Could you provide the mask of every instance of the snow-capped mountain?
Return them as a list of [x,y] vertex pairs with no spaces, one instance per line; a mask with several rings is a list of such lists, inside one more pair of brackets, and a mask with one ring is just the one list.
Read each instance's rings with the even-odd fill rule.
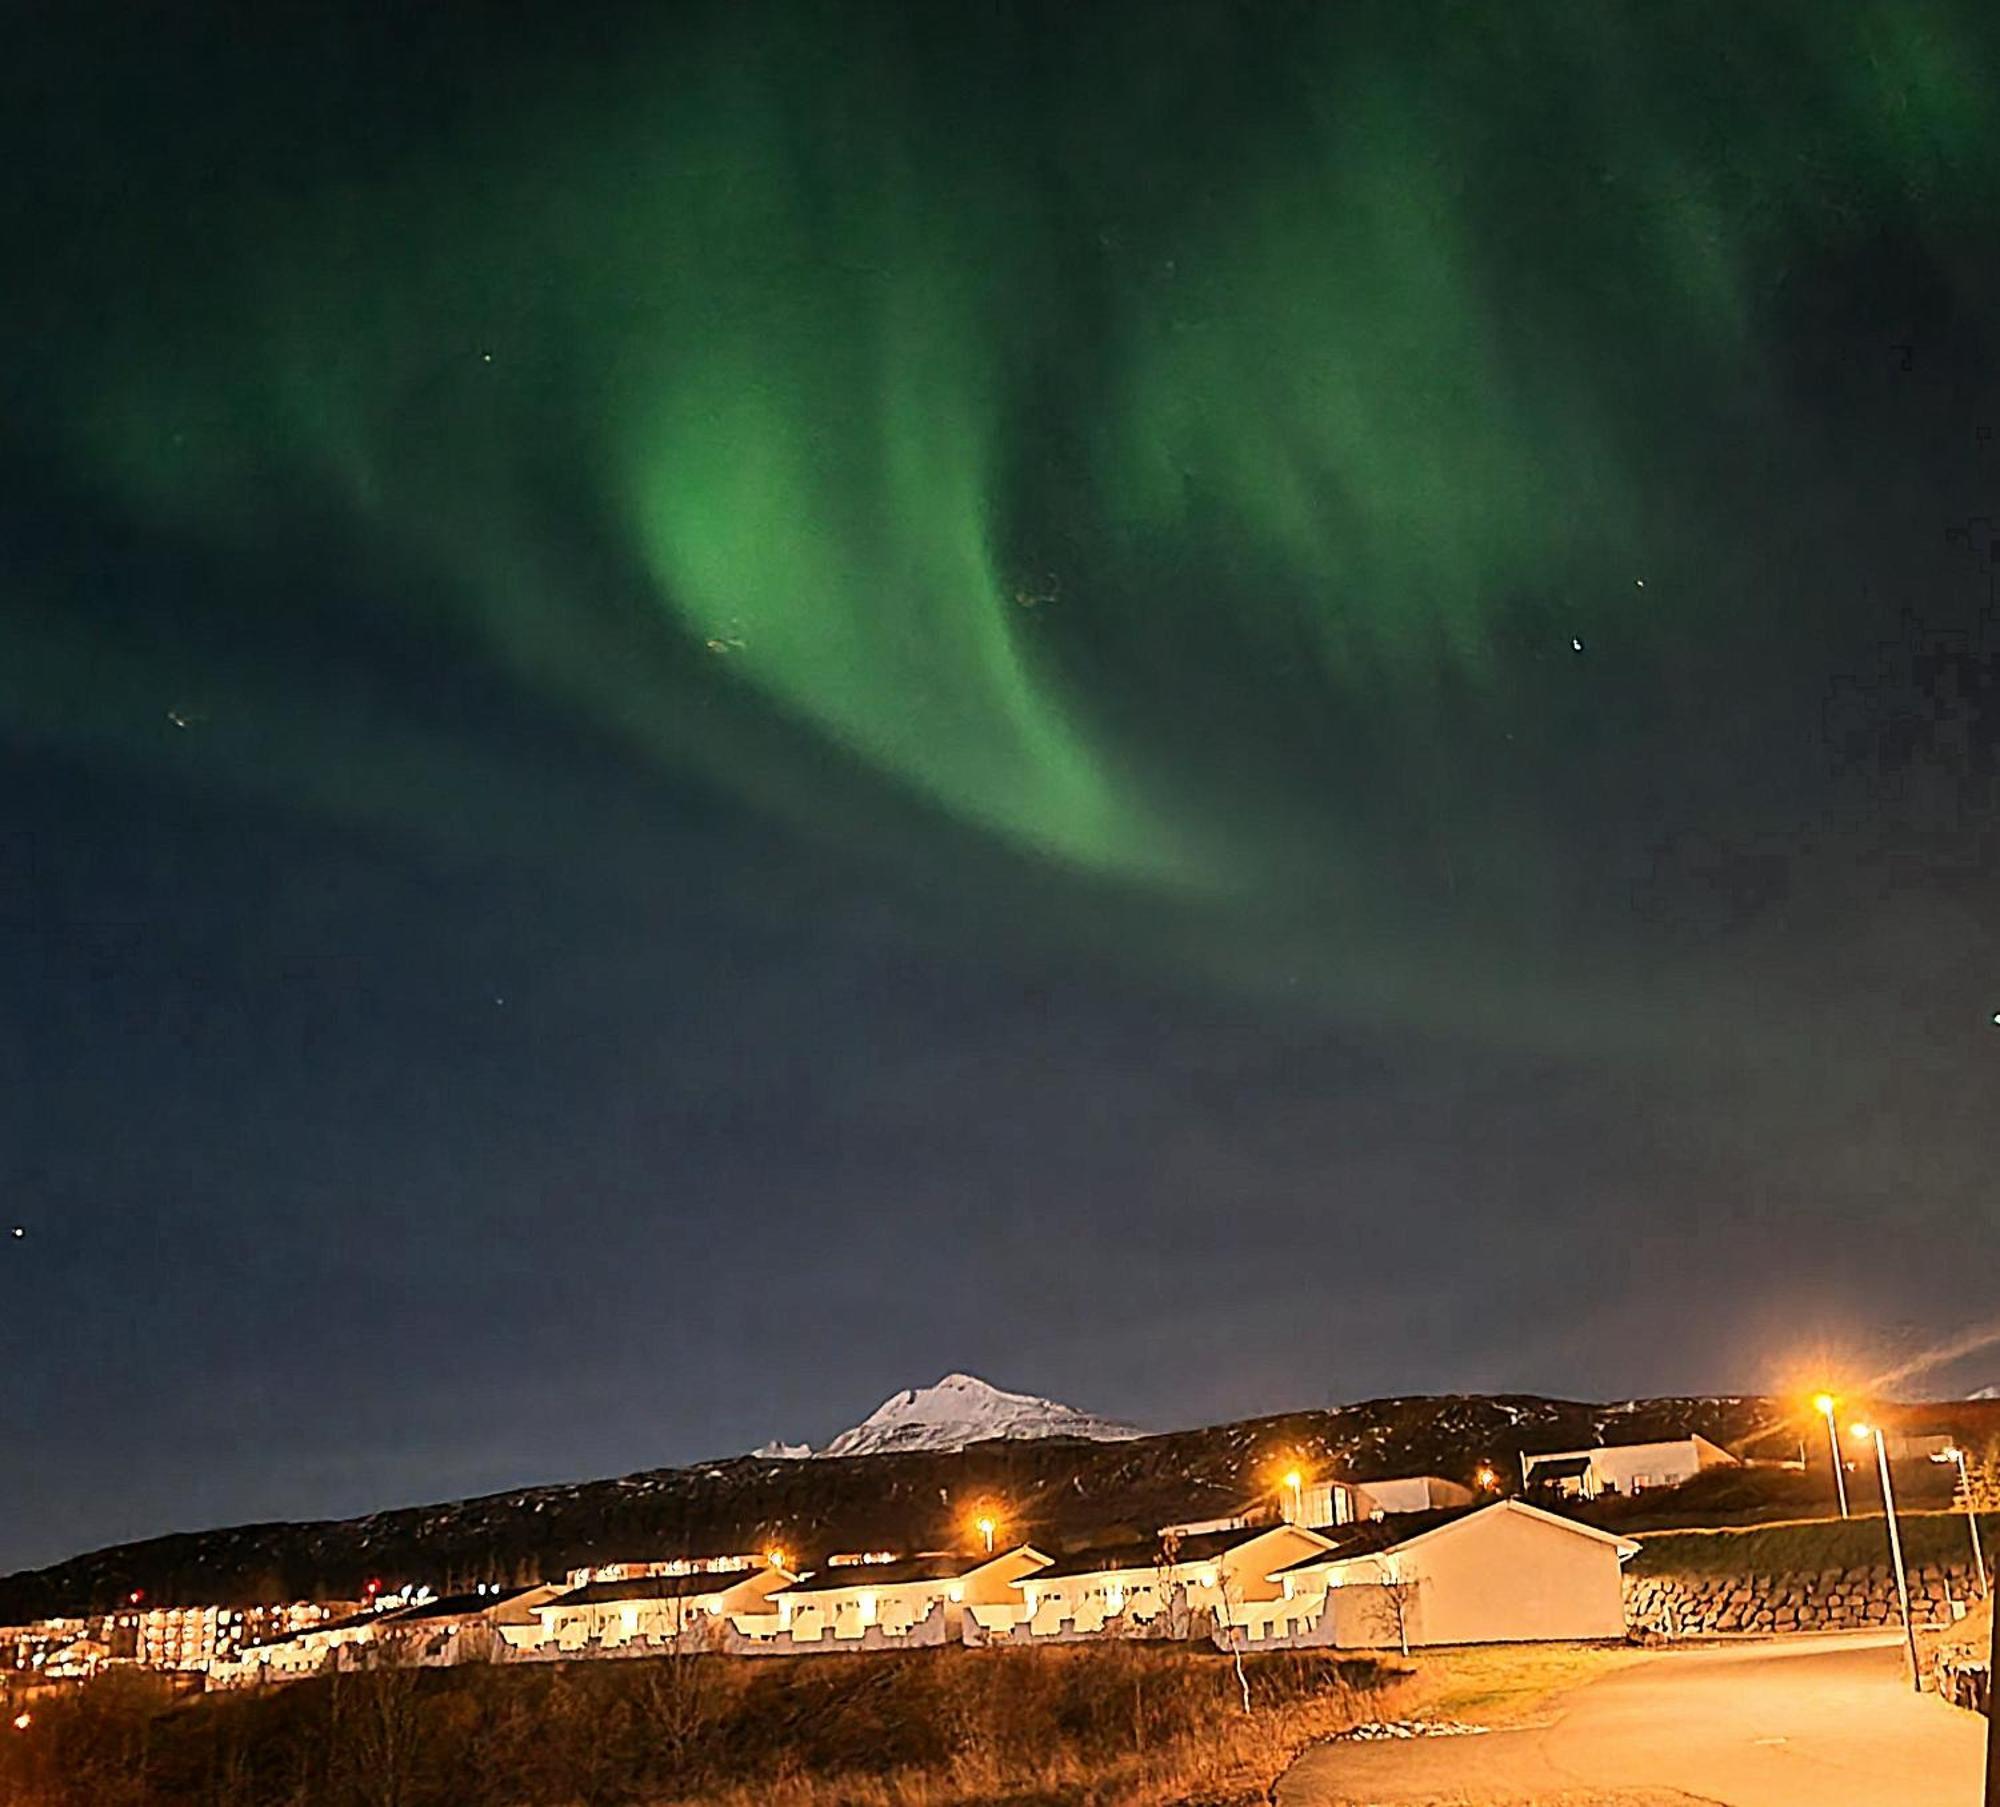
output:
[[933,1386],[900,1392],[887,1399],[861,1423],[839,1434],[816,1453],[819,1457],[844,1457],[896,1451],[955,1450],[985,1440],[1066,1437],[1096,1440],[1129,1440],[1147,1433],[1049,1399],[1005,1391],[964,1373],[950,1373]]

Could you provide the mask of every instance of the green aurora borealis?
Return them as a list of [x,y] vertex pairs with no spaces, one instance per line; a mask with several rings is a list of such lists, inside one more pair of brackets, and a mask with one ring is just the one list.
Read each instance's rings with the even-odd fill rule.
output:
[[[1488,1387],[1598,1398],[1766,1387],[1817,1342],[1876,1374],[1991,1317],[2000,971],[2000,9],[1963,0],[915,3],[72,3],[16,9],[0,70],[9,260],[0,311],[0,1181],[25,1237],[0,1240],[6,1562],[188,1525],[350,1512],[826,1436],[884,1394],[954,1369],[1161,1428],[1375,1395]],[[1991,1385],[1983,1349],[1920,1384]]]
[[[1084,874],[1189,900],[1297,896],[1321,926],[1403,917],[1409,869],[1531,931],[1548,920],[1577,732],[1685,737],[1695,705],[1657,679],[1663,647],[1760,631],[1739,525],[1758,486],[1820,458],[1771,359],[1788,281],[1894,231],[1939,253],[1994,198],[1993,107],[1976,8],[1863,6],[1023,9],[719,8],[602,37],[494,41],[492,67],[445,61],[345,72],[395,91],[381,118],[325,118],[287,147],[285,75],[237,79],[225,46],[178,47],[217,66],[214,117],[178,120],[159,169],[128,168],[80,245],[95,259],[96,307],[47,384],[66,461],[144,519],[226,549],[349,536],[396,573],[397,608],[462,641],[574,720],[797,819],[824,821],[836,776]],[[402,721],[335,757],[299,724],[274,726],[261,776],[363,811],[452,813],[420,725]],[[150,216],[182,254],[135,284],[105,254],[168,192],[203,196],[184,217]],[[298,85],[356,50],[327,23],[275,52]],[[212,666],[199,679],[218,712],[261,707]],[[96,105],[145,108],[139,62]],[[1383,867],[1381,821],[1409,842]]]

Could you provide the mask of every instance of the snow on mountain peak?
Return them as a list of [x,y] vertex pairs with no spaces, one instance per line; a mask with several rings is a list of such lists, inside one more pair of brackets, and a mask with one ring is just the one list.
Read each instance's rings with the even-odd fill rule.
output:
[[1045,1398],[1001,1390],[970,1374],[953,1372],[930,1387],[910,1389],[891,1396],[859,1424],[841,1433],[815,1453],[822,1457],[839,1457],[895,1451],[954,1450],[982,1440],[1069,1437],[1124,1441],[1146,1433]]

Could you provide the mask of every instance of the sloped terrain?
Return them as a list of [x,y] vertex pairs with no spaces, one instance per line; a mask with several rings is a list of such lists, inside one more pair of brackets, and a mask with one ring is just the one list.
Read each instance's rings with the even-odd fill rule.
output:
[[1270,1496],[1279,1464],[1350,1479],[1426,1471],[1466,1479],[1481,1462],[1511,1476],[1520,1452],[1700,1433],[1734,1444],[1783,1418],[1782,1402],[1756,1398],[1662,1399],[1606,1405],[1523,1396],[1449,1395],[1387,1399],[1118,1441],[1077,1441],[1050,1437],[977,1443],[961,1450],[877,1454],[806,1462],[750,1456],[599,1481],[548,1486],[337,1521],[263,1524],[168,1536],[115,1547],[0,1580],[0,1623],[109,1607],[142,1588],[150,1604],[357,1596],[366,1581],[427,1583],[442,1593],[480,1580],[527,1581],[591,1561],[760,1551],[775,1545],[809,1561],[840,1550],[948,1548],[963,1542],[975,1510],[994,1508],[1009,1535],[1060,1548],[1148,1536],[1160,1523],[1224,1514]]

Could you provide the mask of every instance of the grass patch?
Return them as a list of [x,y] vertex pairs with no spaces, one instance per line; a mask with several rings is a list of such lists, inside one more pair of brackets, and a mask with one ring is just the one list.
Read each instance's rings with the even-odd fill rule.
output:
[[[1827,1570],[1886,1566],[1889,1560],[1885,1520],[1878,1515],[1732,1529],[1633,1533],[1642,1548],[1628,1566],[1628,1572],[1647,1576],[1701,1578],[1817,1573]],[[1899,1515],[1906,1560],[1913,1565],[1971,1564],[1969,1534],[1965,1515],[1952,1513],[1907,1513]],[[1981,1533],[1989,1549],[2000,1532],[2000,1515],[1981,1515]]]
[[1512,1726],[1542,1718],[1555,1697],[1641,1659],[1645,1653],[1620,1645],[1530,1644],[1457,1648],[1424,1652],[1401,1666],[1390,1703],[1391,1717],[1451,1719],[1493,1727]]

